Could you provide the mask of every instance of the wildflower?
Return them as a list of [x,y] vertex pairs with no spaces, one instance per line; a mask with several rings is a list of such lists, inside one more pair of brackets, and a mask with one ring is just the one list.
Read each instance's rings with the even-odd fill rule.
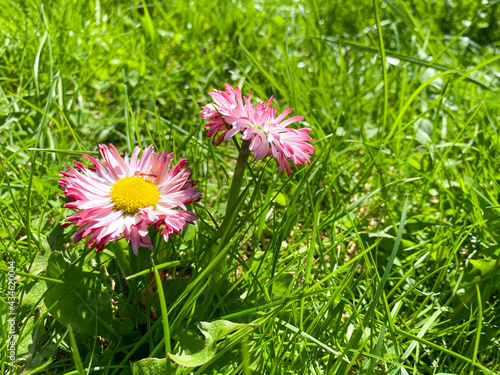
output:
[[295,129],[287,127],[292,123],[303,120],[303,116],[295,116],[283,121],[286,116],[292,112],[292,109],[287,109],[276,118],[277,109],[270,106],[272,96],[267,103],[260,103],[255,107],[249,108],[248,112],[246,117],[236,122],[233,126],[241,131],[243,140],[251,140],[249,149],[254,152],[254,161],[261,160],[268,156],[272,155],[278,165],[280,174],[285,169],[289,177],[290,175],[290,166],[287,159],[289,159],[297,166],[305,162],[310,162],[310,155],[314,152],[315,148],[310,144],[305,142],[312,142],[313,140],[307,133],[312,129],[308,128]]
[[[205,106],[201,112],[203,118],[211,121],[205,127],[208,136],[216,140],[216,146],[240,132],[243,140],[251,140],[249,150],[254,151],[254,161],[261,160],[268,156],[272,156],[277,162],[280,174],[285,170],[290,175],[289,159],[297,166],[305,162],[310,162],[310,156],[316,149],[309,142],[314,141],[307,133],[312,129],[308,128],[295,129],[287,127],[292,123],[303,120],[303,116],[295,116],[285,120],[285,117],[291,113],[293,109],[288,109],[276,117],[278,111],[270,105],[273,97],[266,103],[259,102],[255,108],[251,103],[251,93],[248,97],[242,96],[239,88],[234,89],[226,83],[224,92],[216,90],[210,94],[216,103]],[[226,124],[232,128],[227,129]]]
[[[240,118],[245,116],[247,107],[252,105],[250,103],[251,94],[247,99],[245,96],[245,106],[244,104],[240,90],[237,86],[235,91],[229,84],[225,84],[225,92],[216,89],[212,92],[208,93],[213,99],[216,104],[210,104],[202,108],[202,118],[211,121],[205,126],[207,135],[215,141],[217,147],[222,141],[230,139],[239,130],[232,129],[228,129],[224,123],[225,122],[231,124]],[[223,121],[220,115],[223,115],[224,121]],[[223,133],[219,136],[217,135]]]
[[94,167],[87,168],[79,161],[75,161],[75,167],[68,167],[68,172],[59,172],[66,178],[61,178],[59,182],[66,196],[74,200],[64,206],[81,211],[69,217],[66,225],[74,224],[80,227],[72,237],[75,243],[89,236],[86,246],[95,247],[97,251],[102,251],[105,244],[125,237],[132,245],[133,250],[136,255],[139,246],[153,249],[147,228],[153,224],[161,231],[165,242],[172,233],[178,233],[199,218],[193,213],[186,210],[186,205],[199,201],[201,197],[195,181],[189,180],[192,171],[185,167],[187,160],[183,159],[172,168],[170,167],[175,154],[166,152],[154,153],[154,147],[150,146],[143,151],[141,158],[137,158],[141,149],[137,146],[130,157],[126,153],[123,159],[115,147],[100,144],[99,149],[105,164],[90,156],[82,155],[93,163]]

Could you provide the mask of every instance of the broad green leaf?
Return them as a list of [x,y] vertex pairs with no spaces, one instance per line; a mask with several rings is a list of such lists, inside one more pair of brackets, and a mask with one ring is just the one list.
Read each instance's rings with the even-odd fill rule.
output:
[[23,325],[23,331],[20,337],[18,342],[16,356],[20,358],[26,359],[29,353],[30,348],[33,343],[33,337],[35,325],[34,326],[35,320],[35,316],[31,316]]
[[113,316],[110,297],[103,289],[102,284],[97,280],[96,275],[85,271],[65,260],[62,254],[55,252],[50,255],[47,270],[47,277],[61,280],[65,283],[57,283],[50,281],[46,281],[47,291],[44,301],[51,315],[64,326],[71,325],[72,329],[77,332],[93,334],[97,331],[99,335],[114,340],[118,339],[114,329]]
[[23,291],[24,293],[22,301],[21,308],[24,311],[31,311],[36,308],[38,304],[43,303],[43,297],[45,292],[47,288],[46,283],[40,280],[34,280],[25,286]]
[[[59,226],[56,226],[50,233],[47,237],[46,241],[44,242],[46,243],[48,248],[53,250],[54,251],[61,251],[64,247],[64,246],[68,239],[66,237],[64,233],[64,229]],[[49,255],[48,253],[47,256]]]
[[166,370],[166,364],[167,358],[160,359],[156,358],[147,358],[131,364],[132,374],[135,375],[161,375],[165,374]]
[[[33,280],[27,284],[23,289],[23,295],[21,307],[24,311],[30,311],[38,306],[38,304],[43,302],[43,297],[46,290],[46,284],[40,280]],[[46,240],[44,240],[44,250],[37,252],[34,260],[29,270],[30,274],[37,275],[44,271],[47,267],[50,254],[50,248]]]
[[281,273],[274,282],[273,284],[272,295],[272,299],[275,300],[279,300],[286,297],[290,292],[289,290],[290,286],[293,282],[293,275],[288,273]]
[[206,340],[201,340],[194,332],[186,330],[179,336],[180,344],[180,355],[170,354],[168,355],[174,362],[187,367],[195,367],[200,366],[206,363],[216,355],[216,342],[228,334],[232,332],[252,325],[236,323],[225,320],[219,320],[212,322],[201,322],[196,324]]
[[491,260],[484,259],[480,259],[476,260],[471,258],[470,262],[474,268],[480,271],[482,276],[484,276],[490,272],[492,272],[497,264],[500,264],[498,260],[496,259],[489,259]]
[[275,200],[275,202],[281,206],[285,206],[287,205],[287,201],[286,196],[282,193],[281,192],[277,194],[274,200]]

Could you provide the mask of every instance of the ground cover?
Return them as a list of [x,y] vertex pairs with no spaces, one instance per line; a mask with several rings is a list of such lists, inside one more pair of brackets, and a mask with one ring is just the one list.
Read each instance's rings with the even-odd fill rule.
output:
[[[57,374],[252,374],[492,374],[500,372],[499,261],[499,52],[498,3],[410,1],[266,1],[248,2],[226,1],[117,2],[96,0],[87,2],[4,2],[0,8],[0,195],[2,371]],[[203,199],[188,208],[201,218],[167,242],[158,241],[154,252],[141,248],[136,258],[124,240],[106,245],[101,253],[71,240],[75,227],[60,228],[66,218],[74,213],[58,184],[60,172],[86,154],[99,158],[98,144],[114,144],[120,152],[131,153],[136,146],[175,153],[175,163],[186,157]],[[224,89],[225,82],[264,101],[272,95],[279,112],[289,108],[306,119],[290,127],[310,127],[315,149],[310,164],[292,165],[291,176],[279,173],[273,158],[248,163],[237,208],[228,224],[222,226],[239,149],[230,140],[216,147],[205,134],[200,109],[212,101],[207,92]],[[15,365],[10,367],[9,348],[11,332],[15,333]]]

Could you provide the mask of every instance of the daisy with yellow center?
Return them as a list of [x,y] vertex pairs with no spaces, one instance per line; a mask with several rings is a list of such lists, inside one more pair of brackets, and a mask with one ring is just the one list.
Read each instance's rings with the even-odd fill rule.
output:
[[68,167],[68,172],[60,172],[65,177],[58,180],[66,196],[74,200],[64,206],[81,211],[67,219],[68,225],[74,224],[80,227],[73,236],[75,242],[88,237],[87,246],[94,246],[98,251],[102,250],[105,244],[125,237],[132,245],[133,251],[137,254],[138,246],[153,249],[147,226],[153,225],[161,231],[166,242],[172,233],[179,233],[197,219],[196,215],[186,209],[186,205],[201,200],[201,195],[196,187],[197,181],[189,180],[191,173],[190,168],[184,168],[188,161],[184,159],[170,169],[175,154],[166,152],[155,153],[153,146],[146,148],[139,159],[140,147],[136,148],[130,157],[126,154],[123,159],[114,146],[99,145],[104,164],[90,156],[82,155],[95,165],[91,168],[86,168],[81,162],[75,162],[75,167]]
[[157,186],[153,183],[139,176],[132,176],[119,179],[111,188],[111,198],[115,205],[113,209],[122,211],[126,214],[136,214],[141,208],[154,207],[160,198],[160,193]]

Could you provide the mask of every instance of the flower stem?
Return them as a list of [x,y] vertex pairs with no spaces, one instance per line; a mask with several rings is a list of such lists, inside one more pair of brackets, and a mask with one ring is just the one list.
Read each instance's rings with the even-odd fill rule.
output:
[[162,316],[161,317],[163,326],[164,340],[165,350],[167,365],[167,374],[171,373],[170,372],[170,366],[169,353],[171,353],[170,332],[169,322],[168,317],[168,311],[166,305],[165,297],[161,278],[158,271],[153,259],[151,259],[152,264],[153,262],[155,280],[156,282],[159,299]]
[[250,153],[249,147],[250,143],[250,140],[243,140],[241,146],[240,151],[238,157],[235,170],[231,184],[226,207],[225,219],[224,221],[228,220],[230,215],[232,214],[236,206],[237,202],[240,192],[246,166]]
[[[246,166],[250,153],[249,146],[251,141],[243,141],[239,153],[233,178],[231,184],[227,202],[224,220],[218,230],[222,235],[234,218],[237,213],[235,210],[236,209]],[[218,284],[224,274],[226,266],[225,258],[221,258],[214,266],[211,278],[211,282],[214,286]],[[217,246],[212,246],[210,253],[210,259],[213,259],[217,257]]]

